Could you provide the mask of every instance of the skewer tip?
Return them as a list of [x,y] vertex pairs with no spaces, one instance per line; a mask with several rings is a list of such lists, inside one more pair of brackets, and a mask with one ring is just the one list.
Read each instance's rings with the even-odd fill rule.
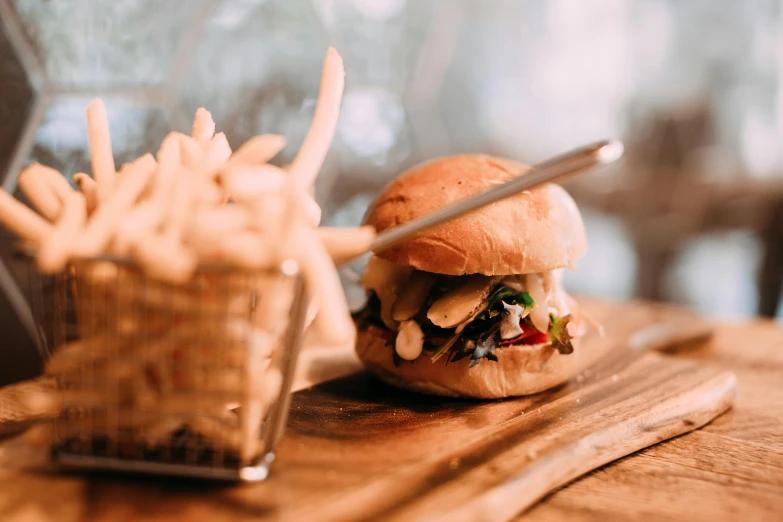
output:
[[624,147],[622,142],[618,140],[611,140],[601,147],[598,151],[598,158],[601,163],[606,164],[614,162],[621,158],[624,152]]

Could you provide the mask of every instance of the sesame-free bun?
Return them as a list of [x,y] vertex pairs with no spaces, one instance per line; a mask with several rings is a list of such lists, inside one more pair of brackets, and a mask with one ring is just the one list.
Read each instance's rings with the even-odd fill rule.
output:
[[[446,356],[433,363],[426,354],[411,362],[403,360],[397,367],[392,360],[392,347],[387,346],[382,330],[371,326],[358,332],[356,350],[366,369],[382,380],[394,386],[432,395],[493,399],[534,394],[564,383],[576,373],[576,360],[573,354],[561,355],[550,344],[505,346],[497,349],[498,362],[485,360],[470,369],[468,358],[446,364]],[[577,339],[572,342],[576,348]]]
[[[500,275],[539,273],[570,265],[585,252],[587,243],[584,225],[577,206],[567,192],[558,185],[549,184],[502,200],[425,232],[401,245],[375,254],[389,261],[429,272],[451,275],[473,274]],[[529,167],[507,160],[481,155],[459,155],[434,160],[420,165],[404,173],[388,185],[369,208],[364,221],[379,232],[418,217],[423,216],[526,173]]]

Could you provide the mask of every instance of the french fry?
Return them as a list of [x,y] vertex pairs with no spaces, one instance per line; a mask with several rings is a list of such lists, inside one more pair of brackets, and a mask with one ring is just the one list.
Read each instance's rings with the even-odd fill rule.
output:
[[232,154],[229,160],[233,163],[260,164],[265,164],[279,153],[286,146],[286,138],[280,135],[266,134],[251,138]]
[[240,444],[240,435],[237,429],[225,420],[228,418],[224,415],[217,419],[210,416],[203,415],[188,420],[187,424],[190,429],[206,438],[212,442],[229,449],[238,449]]
[[197,266],[197,258],[193,253],[168,237],[157,235],[147,237],[135,245],[134,252],[139,263],[150,278],[160,279],[174,283],[185,283],[193,277]]
[[308,194],[301,194],[302,210],[305,215],[307,223],[316,228],[320,223],[322,213],[321,208],[313,198]]
[[62,210],[63,203],[61,198],[55,190],[51,183],[50,179],[47,175],[48,170],[53,171],[56,177],[62,178],[62,176],[54,170],[37,163],[35,163],[22,170],[18,177],[18,183],[20,188],[30,202],[44,217],[50,221],[55,221]]
[[229,159],[233,155],[230,146],[224,133],[221,132],[216,134],[212,138],[205,146],[202,167],[203,172],[208,175],[211,179],[215,178],[219,170]]
[[293,297],[293,289],[290,281],[278,276],[266,276],[259,279],[257,284],[256,307],[253,316],[253,325],[257,328],[251,334],[251,342],[261,342],[268,343],[268,337],[281,334],[287,325],[286,321],[281,321],[280,317],[286,317],[291,308]]
[[43,174],[49,183],[50,188],[60,200],[64,201],[76,192],[61,173],[51,168],[45,167],[43,170]]
[[59,347],[46,362],[45,371],[46,375],[56,375],[70,372],[79,369],[82,365],[91,363],[105,358],[112,340],[110,336],[106,335],[98,335],[93,337],[81,339]]
[[244,204],[250,210],[252,221],[251,228],[262,234],[267,244],[274,246],[270,260],[273,264],[281,262],[284,256],[279,246],[284,244],[293,224],[290,218],[286,201],[276,192],[267,196]]
[[146,154],[140,158],[136,160],[123,177],[117,189],[105,200],[105,204],[100,206],[92,217],[87,225],[84,235],[79,243],[79,254],[86,256],[93,256],[103,252],[110,243],[112,234],[121,221],[123,217],[134,204],[141,193],[146,187],[156,167],[156,163],[152,155]]
[[[0,219],[25,239],[39,246],[38,262],[43,270],[54,271],[66,266],[72,282],[80,340],[56,351],[45,371],[63,380],[62,405],[87,409],[92,433],[124,443],[126,429],[150,448],[166,445],[174,433],[206,439],[216,447],[238,450],[244,463],[254,458],[262,448],[261,429],[270,407],[280,398],[282,382],[281,362],[283,341],[294,296],[292,281],[267,270],[290,258],[300,265],[310,299],[307,313],[327,343],[343,343],[355,333],[332,258],[341,259],[366,251],[374,237],[374,229],[317,229],[322,210],[312,196],[313,186],[335,132],[344,84],[343,62],[333,48],[326,55],[316,111],[305,141],[292,164],[282,168],[268,164],[287,144],[283,136],[263,135],[250,140],[233,153],[224,133],[215,133],[215,124],[208,110],[197,110],[190,135],[173,132],[165,137],[156,158],[148,154],[116,171],[105,108],[98,99],[87,110],[93,177],[80,173],[74,177],[80,191],[74,192],[58,172],[39,165],[28,168],[20,177],[20,185],[46,220],[0,191]],[[100,255],[108,251],[135,258],[136,266],[74,257]],[[85,437],[83,422],[63,421],[62,433]],[[200,262],[220,264],[235,269],[227,273],[197,270]],[[116,393],[103,392],[109,382]],[[231,403],[239,406],[238,412],[230,411]]]
[[115,278],[119,277],[123,269],[110,262],[102,261],[104,262],[90,263],[88,269],[83,272],[84,276],[89,283],[101,285],[105,286],[114,284]]
[[196,192],[196,181],[187,175],[180,175],[176,181],[175,190],[163,224],[163,233],[171,239],[171,241],[179,243],[183,234],[186,221],[190,216],[194,201],[194,197]]
[[371,226],[365,226],[358,228],[342,228],[320,227],[316,230],[320,240],[329,254],[336,263],[348,260],[363,254],[369,251],[370,246],[376,235],[375,229]]
[[178,133],[173,132],[165,137],[157,154],[158,168],[153,186],[153,190],[150,197],[160,199],[167,199],[173,187],[174,181],[181,164],[181,144],[182,142]]
[[154,411],[161,411],[170,414],[187,416],[199,411],[218,411],[222,409],[228,400],[223,397],[201,393],[197,390],[191,391],[182,390],[172,394],[164,395],[159,394],[151,390],[144,390],[137,394],[137,399],[136,403],[137,407]]
[[53,379],[45,379],[35,383],[35,386],[25,390],[24,395],[17,397],[21,406],[22,406],[29,412],[34,412],[35,416],[52,416],[59,413],[59,402],[55,393],[55,383]]
[[[166,332],[158,338],[149,342],[129,346],[126,351],[133,357],[117,357],[106,360],[103,371],[117,379],[131,378],[144,373],[144,369],[157,368],[159,381],[155,383],[158,391],[173,391],[172,387],[181,387],[192,388],[200,386],[214,393],[239,393],[239,383],[236,369],[223,364],[217,365],[218,354],[222,355],[224,347],[229,345],[230,341],[220,336],[214,337],[206,337],[199,335],[198,320]],[[201,365],[179,363],[176,372],[179,379],[177,383],[171,383],[172,369],[169,363],[174,357],[174,352],[198,350],[200,346],[210,343],[219,346],[221,350],[213,350],[214,357],[209,357],[210,353],[200,354]]]
[[[142,335],[150,336],[163,335],[167,329],[171,327],[170,320],[166,315],[158,313],[151,313],[146,315],[132,310],[126,310],[115,315],[117,319],[109,318],[113,321],[112,326],[121,336],[131,337]],[[164,279],[162,276],[158,279]],[[108,298],[107,302],[111,302]],[[191,323],[190,326],[195,326]]]
[[91,215],[97,207],[98,202],[97,195],[97,187],[95,181],[85,173],[78,173],[73,176],[74,181],[76,182],[85,198],[88,215]]
[[297,237],[296,243],[291,245],[293,256],[302,268],[306,283],[313,293],[313,298],[318,300],[319,304],[318,312],[314,323],[323,337],[324,342],[328,343],[341,344],[350,340],[356,334],[348,312],[348,307],[337,271],[330,256],[318,239],[316,232],[307,226],[299,225],[291,233]]
[[116,174],[118,178],[122,176],[132,165],[132,162],[126,162],[121,165]]
[[213,251],[215,242],[229,234],[245,229],[251,224],[251,214],[245,207],[235,205],[205,209],[201,210],[194,218],[186,228],[186,239],[198,249],[205,251]]
[[271,261],[269,254],[271,249],[269,244],[260,234],[250,231],[243,231],[230,234],[221,239],[218,244],[214,255],[217,260],[228,262],[238,267],[245,269],[259,269],[270,265]]
[[[279,342],[275,337],[263,330],[253,329],[249,336],[251,348],[250,349],[253,355],[250,357],[256,357],[260,359],[266,359],[271,358],[274,351]],[[274,314],[278,317],[285,315],[285,310],[278,310],[283,313]]]
[[312,299],[308,304],[304,322],[305,328],[309,328],[318,313],[320,303],[318,300]]
[[[100,407],[106,404],[107,398],[104,390],[90,389],[85,386],[95,384],[91,382],[78,381],[82,387],[76,388],[65,388],[58,391],[61,399],[61,403],[64,408],[70,407],[91,408]],[[75,428],[83,430],[83,426],[80,426],[81,423],[70,423],[67,422],[58,424],[58,433],[66,433],[69,425]]]
[[[188,167],[188,170],[179,169],[171,182],[173,190],[168,208],[165,210],[163,228],[163,233],[173,242],[180,242],[185,223],[191,212],[196,194],[196,186],[201,180],[192,176],[192,171],[199,169],[198,163],[201,159],[202,153],[201,147],[190,136],[180,135],[180,142],[182,162],[184,166]],[[160,200],[155,202],[161,204]]]
[[[221,352],[210,346],[208,351],[199,349],[200,340],[195,340],[196,346],[182,346],[182,353],[190,351],[201,352],[198,356],[192,357],[188,364],[178,363],[173,369],[171,386],[172,390],[185,389],[197,389],[209,395],[220,397],[225,401],[238,398],[243,390],[242,378],[243,374],[243,366],[232,367],[222,364],[222,359],[214,355]],[[222,349],[223,345],[218,341],[217,347]]]
[[269,368],[265,375],[258,382],[263,383],[263,402],[268,406],[277,400],[281,391],[282,380],[282,373],[278,368],[274,367],[275,368]]
[[200,166],[204,152],[202,146],[192,137],[181,133],[177,133],[180,139],[181,153],[181,163],[192,170],[197,170]]
[[114,240],[114,251],[122,255],[128,254],[144,234],[153,234],[164,218],[176,184],[177,174],[181,164],[180,154],[181,142],[179,134],[172,132],[164,138],[157,156],[158,163],[148,200],[142,202],[129,212],[127,216],[119,225]]
[[48,235],[41,241],[37,257],[37,263],[40,270],[46,273],[56,273],[63,269],[71,255],[80,233],[83,229],[87,214],[85,197],[81,194],[74,191],[64,202],[63,209],[54,227]]
[[196,203],[210,207],[216,207],[222,205],[225,201],[225,197],[224,192],[219,185],[211,181],[206,181],[197,185],[194,197]]
[[311,126],[299,151],[291,165],[290,172],[298,181],[301,185],[306,187],[312,185],[323,163],[334,136],[338,121],[344,86],[345,71],[342,59],[334,48],[330,48],[327,53],[323,70],[319,96]]
[[[52,439],[55,435],[54,423],[43,423],[41,424],[34,425],[21,435],[25,442],[32,447],[45,447],[51,444]],[[59,404],[59,395],[55,399]]]
[[[149,162],[149,157],[152,157],[154,167],[157,167],[157,162],[151,154],[144,154],[144,155],[136,159],[129,163],[124,163],[117,172],[117,176],[115,180],[115,187],[118,187],[123,184],[122,180],[130,174],[132,176],[139,161],[147,163]],[[152,184],[147,184],[137,197],[135,203],[143,201],[149,198],[150,193],[152,190]]]
[[[133,294],[133,298],[127,303],[132,306],[141,305],[152,311],[161,311],[165,313],[173,313],[174,311],[183,319],[194,317],[199,320],[199,313],[215,315],[221,312],[238,315],[244,312],[249,308],[250,296],[241,290],[228,293],[224,290],[219,299],[210,299],[207,292],[202,294],[189,292],[168,288],[159,288],[155,286],[148,286],[144,292],[137,292]],[[204,330],[207,325],[201,325],[201,335],[211,335],[209,331]],[[215,335],[227,336],[227,333],[215,333]]]
[[108,120],[104,104],[100,99],[96,99],[87,108],[87,118],[88,134],[91,156],[92,175],[96,182],[99,202],[105,199],[113,192],[116,173],[114,160],[112,152]]
[[0,221],[10,230],[22,238],[35,244],[39,244],[41,240],[51,232],[52,227],[49,223],[5,191],[0,189]]
[[[145,422],[144,427],[142,432],[145,445],[148,449],[152,449],[156,447],[165,445],[170,442],[171,436],[185,425],[185,419],[180,416],[171,417],[167,416],[161,416],[150,422]],[[137,427],[137,422],[132,422],[131,428]]]
[[112,246],[113,252],[120,255],[128,255],[140,239],[146,234],[153,234],[156,224],[162,220],[164,211],[163,207],[155,206],[152,201],[147,200],[137,205],[117,227],[117,231],[113,239]]
[[196,112],[191,134],[191,135],[195,140],[203,145],[207,143],[213,136],[215,132],[215,123],[209,111],[203,108],[199,108]]
[[271,191],[280,190],[288,177],[288,174],[277,167],[270,165],[263,165],[257,166],[241,163],[235,163],[224,170],[223,179],[223,185],[226,192],[234,201],[251,201],[255,200],[264,194]]
[[240,413],[240,421],[242,437],[240,452],[243,461],[247,461],[256,454],[261,441],[260,432],[266,408],[274,400],[269,400],[270,396],[279,393],[282,376],[277,368],[266,370],[268,358],[261,354],[269,351],[266,346],[251,344],[247,352],[248,356],[245,366],[245,376],[244,399]]

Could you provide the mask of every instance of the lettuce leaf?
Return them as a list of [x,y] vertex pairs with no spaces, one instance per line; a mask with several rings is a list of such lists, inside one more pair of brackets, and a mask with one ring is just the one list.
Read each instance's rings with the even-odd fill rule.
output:
[[559,318],[555,317],[554,314],[550,314],[550,318],[551,322],[549,332],[548,332],[550,343],[562,354],[568,354],[573,353],[574,349],[572,343],[571,344],[572,337],[568,332],[567,326],[571,318],[570,314]]

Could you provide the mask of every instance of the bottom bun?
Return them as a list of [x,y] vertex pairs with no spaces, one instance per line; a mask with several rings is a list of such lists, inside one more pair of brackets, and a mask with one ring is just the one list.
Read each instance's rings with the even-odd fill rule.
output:
[[[502,347],[497,350],[498,361],[484,361],[470,369],[468,358],[446,364],[445,358],[435,363],[431,362],[429,357],[421,356],[413,361],[403,361],[395,367],[391,352],[381,329],[373,326],[358,332],[356,349],[360,359],[368,370],[382,380],[394,386],[431,395],[491,399],[534,394],[566,382],[577,372],[574,354],[562,355],[549,344],[529,345],[514,345]],[[576,338],[572,342],[576,348]]]

